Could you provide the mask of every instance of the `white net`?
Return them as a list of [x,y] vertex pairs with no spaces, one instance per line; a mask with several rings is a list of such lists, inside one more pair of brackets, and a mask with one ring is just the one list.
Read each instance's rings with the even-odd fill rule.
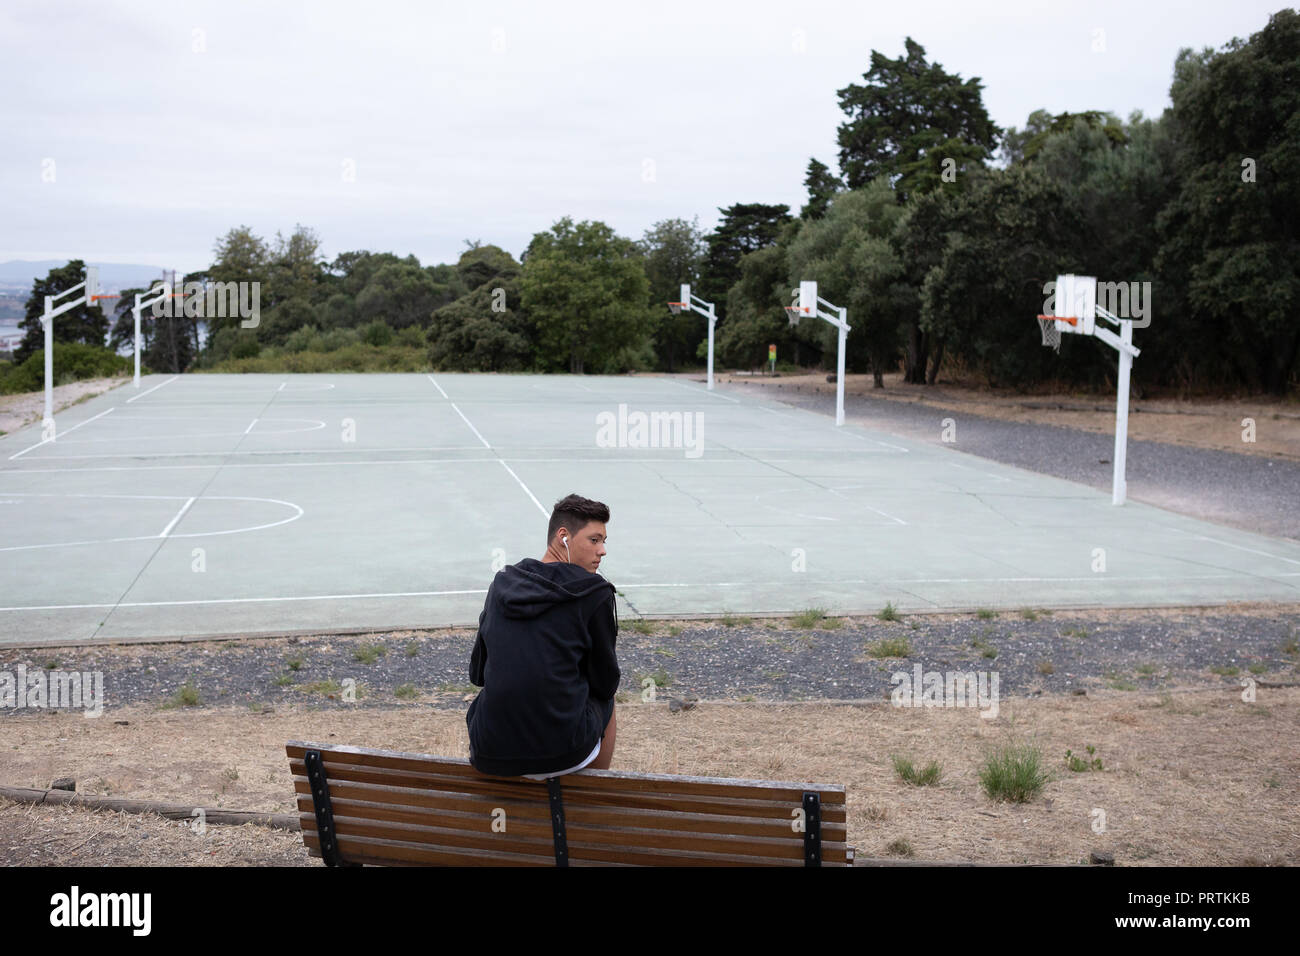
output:
[[675,302],[671,302],[667,304],[673,314],[680,314],[683,308],[683,303]]
[[1042,335],[1042,345],[1049,346],[1059,353],[1062,333],[1058,321],[1053,318],[1047,318],[1039,317],[1038,321],[1041,327]]

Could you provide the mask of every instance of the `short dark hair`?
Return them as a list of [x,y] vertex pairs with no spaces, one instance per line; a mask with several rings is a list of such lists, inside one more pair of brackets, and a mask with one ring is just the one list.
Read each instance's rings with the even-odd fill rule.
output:
[[555,504],[549,523],[547,535],[548,547],[561,525],[575,536],[591,521],[608,522],[610,518],[610,510],[606,504],[574,494],[570,494]]

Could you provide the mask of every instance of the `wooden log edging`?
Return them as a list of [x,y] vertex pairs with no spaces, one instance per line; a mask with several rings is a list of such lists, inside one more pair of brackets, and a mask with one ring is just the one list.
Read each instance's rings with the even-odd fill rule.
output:
[[136,813],[155,813],[169,819],[188,820],[194,819],[194,809],[201,809],[205,823],[229,825],[255,824],[261,826],[298,832],[300,828],[298,814],[282,814],[163,803],[155,801],[87,795],[68,791],[0,785],[0,796],[13,801],[35,804],[67,804],[89,808]]

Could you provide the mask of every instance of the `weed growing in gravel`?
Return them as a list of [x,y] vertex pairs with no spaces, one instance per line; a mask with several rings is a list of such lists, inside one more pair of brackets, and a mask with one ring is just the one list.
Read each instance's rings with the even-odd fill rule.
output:
[[43,667],[48,670],[53,670],[58,669],[60,662],[57,658],[47,659]]
[[1107,686],[1111,689],[1123,691],[1135,691],[1139,688],[1124,675],[1114,671],[1108,671],[1103,675],[1108,682]]
[[987,659],[995,659],[999,652],[990,644],[981,637],[971,641],[971,646],[975,649],[980,651],[982,656]]
[[473,684],[457,683],[442,683],[437,688],[440,693],[447,693],[466,694],[475,692],[480,689]]
[[1023,619],[1029,621],[1036,621],[1040,615],[1033,608],[1025,607],[1020,612]]
[[648,635],[654,632],[654,623],[643,618],[633,618],[628,624],[629,629],[641,635]]
[[914,765],[911,759],[894,754],[891,758],[895,772],[903,782],[916,786],[928,786],[937,784],[942,775],[942,765],[936,761],[931,761],[922,769],[918,771]]
[[1037,668],[1038,673],[1045,675],[1050,675],[1054,673],[1054,665],[1050,660],[1039,661]]
[[1142,677],[1150,677],[1155,673],[1156,669],[1154,665],[1147,663],[1145,663],[1138,666],[1136,669],[1137,674]]
[[681,634],[684,628],[680,625],[671,625],[668,629],[670,636],[677,636]]
[[296,688],[305,693],[314,694],[326,694],[335,693],[342,689],[342,685],[333,679],[324,680],[300,685]]
[[372,645],[360,645],[354,648],[352,656],[354,660],[366,664],[372,664],[376,662],[380,656],[386,655],[386,647],[380,644]]
[[994,619],[998,616],[993,610],[986,608],[979,608],[976,613],[978,619],[983,620],[989,620]]
[[292,677],[287,674],[281,674],[272,682],[276,686],[286,686],[292,683]]
[[728,612],[720,618],[720,622],[726,627],[743,626],[749,626],[752,622],[752,618],[743,616],[739,616],[733,615]]
[[892,602],[887,602],[883,609],[875,616],[882,621],[898,622],[901,618]]
[[1300,641],[1297,640],[1295,628],[1291,627],[1289,631],[1288,639],[1281,645],[1280,650],[1283,655],[1289,657],[1300,655]]
[[1228,677],[1237,676],[1240,672],[1238,667],[1234,666],[1213,666],[1208,669],[1216,675]]
[[1086,749],[1089,758],[1083,758],[1073,754],[1072,749],[1066,749],[1065,760],[1069,769],[1074,772],[1085,772],[1095,770],[1099,771],[1103,769],[1101,758],[1094,757],[1096,750],[1094,746],[1087,744]]
[[303,659],[302,656],[296,656],[286,660],[286,666],[292,671],[299,671],[303,663]]
[[659,647],[654,647],[653,652],[662,656],[672,657],[675,656],[675,652],[667,648]]
[[792,617],[792,624],[797,627],[804,628],[811,628],[817,626],[826,616],[826,610],[819,607],[810,607]]
[[200,704],[200,694],[190,678],[184,684],[167,702],[162,705],[165,710],[181,706],[196,706]]
[[394,694],[398,699],[409,700],[414,699],[417,695],[417,691],[413,683],[404,683],[395,689]]
[[988,754],[979,772],[981,787],[990,798],[1006,802],[1024,803],[1036,797],[1051,778],[1042,767],[1042,754],[1038,747],[1028,744],[1011,744],[1001,746]]
[[1257,663],[1255,664],[1251,664],[1248,669],[1252,674],[1257,675],[1264,674],[1267,670],[1266,665]]
[[903,637],[887,638],[867,645],[867,652],[870,657],[877,658],[904,658],[910,656],[911,651],[908,639]]
[[407,644],[405,651],[406,657],[414,657],[418,655],[419,650],[419,646],[417,642],[413,641]]

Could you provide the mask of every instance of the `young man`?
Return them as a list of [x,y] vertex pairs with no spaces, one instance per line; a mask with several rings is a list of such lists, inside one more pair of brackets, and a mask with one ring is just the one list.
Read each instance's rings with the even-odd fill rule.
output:
[[482,688],[467,712],[471,765],[487,774],[545,779],[585,768],[609,769],[615,746],[614,697],[621,677],[614,652],[618,627],[614,586],[596,572],[605,553],[607,505],[574,494],[556,503],[549,523],[546,552],[541,560],[526,558],[496,573],[488,592],[470,662],[470,681]]

